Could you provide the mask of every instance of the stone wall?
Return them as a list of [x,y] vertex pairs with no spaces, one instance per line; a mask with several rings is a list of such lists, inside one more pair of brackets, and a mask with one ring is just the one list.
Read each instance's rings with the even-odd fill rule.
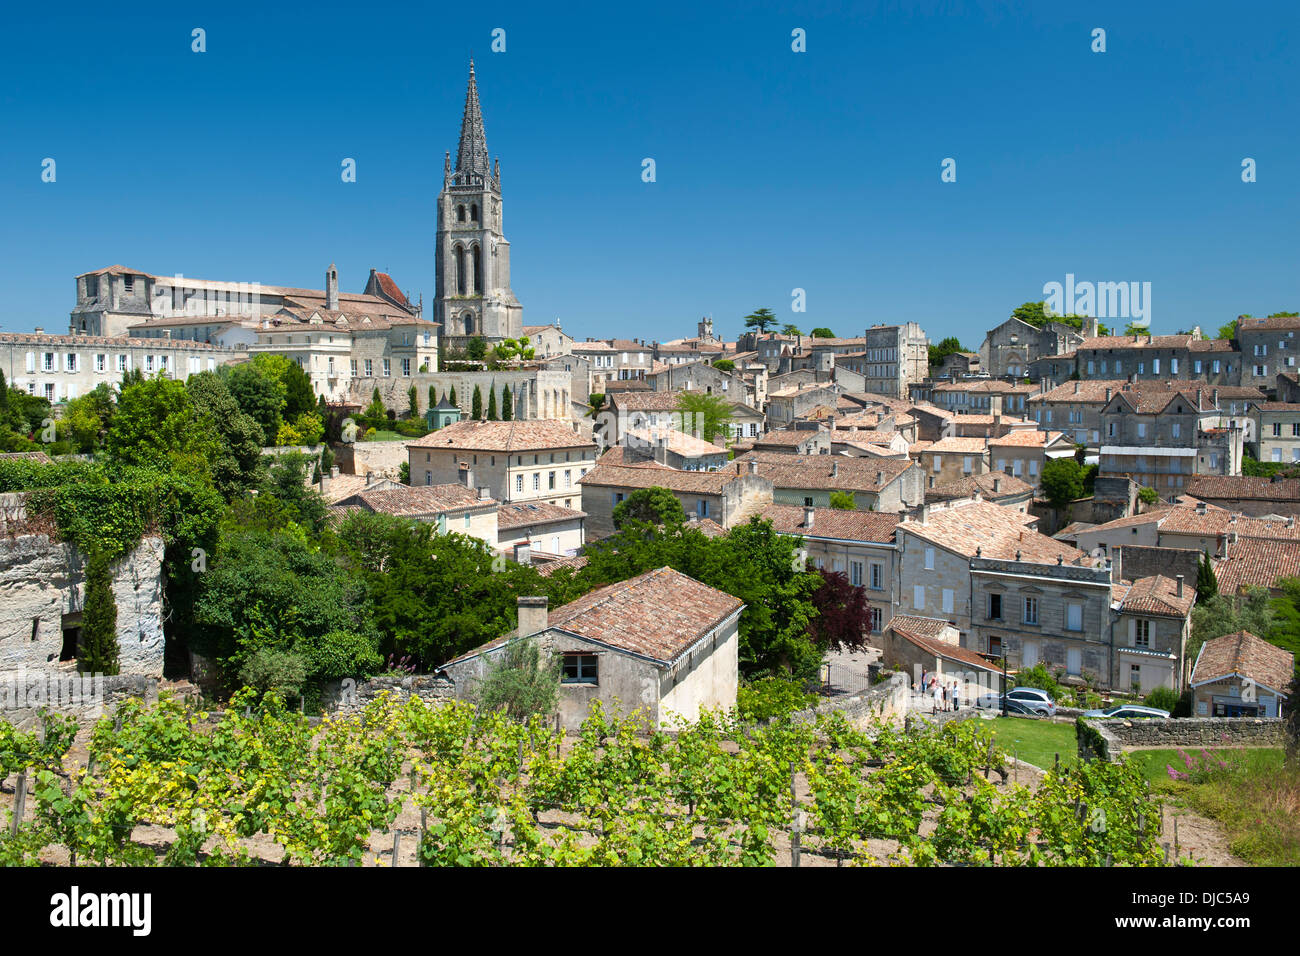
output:
[[123,700],[133,697],[141,699],[147,704],[157,703],[159,681],[157,677],[134,674],[111,676],[80,675],[70,670],[33,671],[0,671],[0,718],[26,731],[40,725],[40,710],[45,709],[74,717],[84,723],[92,723],[105,713],[111,713]]
[[1124,749],[1138,747],[1172,748],[1187,747],[1278,747],[1284,744],[1284,720],[1277,718],[1171,718],[1167,719],[1119,720],[1079,720],[1076,725],[1080,758],[1116,761]]
[[415,695],[426,701],[452,699],[455,695],[455,683],[446,678],[434,675],[411,675],[384,675],[360,682],[350,679],[326,683],[322,688],[320,708],[323,713],[337,713],[348,714],[360,712],[372,701],[385,692],[391,692],[403,702]]
[[[24,535],[0,541],[0,671],[45,668],[59,660],[64,645],[64,627],[79,627],[84,598],[84,555],[68,543],[53,543],[46,535]],[[120,669],[124,672],[159,677],[162,673],[165,641],[162,618],[162,564],[164,545],[160,536],[145,537],[131,554],[113,565],[113,591],[117,607],[117,633]]]
[[873,724],[882,723],[899,724],[908,711],[910,695],[910,686],[906,673],[896,671],[890,678],[861,693],[844,698],[838,698],[792,714],[792,719],[798,722],[812,722],[818,714],[843,713],[853,728],[867,731]]
[[336,463],[341,473],[357,475],[376,474],[397,478],[402,464],[408,461],[407,442],[414,439],[402,439],[393,441],[366,441],[337,443],[333,445]]

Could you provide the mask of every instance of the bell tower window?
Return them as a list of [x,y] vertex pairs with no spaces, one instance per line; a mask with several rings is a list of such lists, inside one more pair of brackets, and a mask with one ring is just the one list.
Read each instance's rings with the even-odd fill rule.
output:
[[457,295],[465,295],[467,292],[467,283],[465,253],[464,247],[457,245],[454,251],[455,259],[456,281]]
[[471,221],[476,222],[479,220],[477,204],[471,204],[471,210],[470,215]]
[[465,207],[463,204],[457,206],[457,221],[461,222],[465,222],[466,218],[465,211]]
[[474,245],[473,251],[474,290],[476,294],[482,294],[483,290],[481,254],[479,245]]

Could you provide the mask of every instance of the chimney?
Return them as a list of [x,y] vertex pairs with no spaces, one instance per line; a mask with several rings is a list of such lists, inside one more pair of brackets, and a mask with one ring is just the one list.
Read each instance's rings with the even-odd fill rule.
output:
[[[526,540],[516,544],[514,547],[514,558],[517,563],[526,566],[531,564],[531,543]],[[521,622],[522,620],[522,611],[521,613]]]
[[832,464],[831,477],[838,477],[838,462],[833,460]]
[[1196,513],[1202,515],[1207,514],[1208,510],[1207,503],[1203,501],[1199,501],[1196,506]]
[[884,483],[885,473],[882,471],[878,471],[876,474],[876,483],[877,487],[883,487]]
[[1112,397],[1112,390],[1109,386],[1105,390],[1105,400],[1108,404]]
[[1177,585],[1176,594],[1178,598],[1182,598],[1184,595],[1184,575],[1178,574],[1176,578]]
[[1286,528],[1295,528],[1295,515],[1289,515],[1286,520]]
[[33,331],[36,335],[44,334],[44,330],[43,327],[35,327]]
[[1074,394],[1079,394],[1080,383],[1078,380],[1075,380],[1074,385]]
[[756,459],[750,459],[748,462],[748,474],[755,475],[759,472],[757,467],[758,463]]
[[1219,392],[1218,388],[1212,389],[1212,402],[1215,408],[1218,408],[1219,404]]
[[477,488],[479,501],[487,501],[491,500],[490,487],[486,486],[481,486]]
[[918,521],[921,525],[925,525],[927,523],[929,514],[929,504],[922,503],[918,508]]
[[811,529],[814,525],[815,509],[810,506],[804,507],[804,527],[807,529]]
[[994,494],[998,494],[1001,490],[1001,477],[994,477],[993,482],[993,490]]
[[524,637],[544,631],[547,627],[548,617],[548,597],[543,596],[521,596],[517,598],[518,635]]
[[326,278],[326,309],[334,311],[338,311],[339,305],[338,277],[336,267],[332,262],[327,271]]
[[330,468],[330,477],[334,478],[339,476],[340,471],[339,466],[335,465]]

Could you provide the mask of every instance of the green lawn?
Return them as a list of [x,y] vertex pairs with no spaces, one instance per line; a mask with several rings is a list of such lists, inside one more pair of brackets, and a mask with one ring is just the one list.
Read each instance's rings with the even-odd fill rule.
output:
[[[1186,762],[1177,749],[1134,750],[1127,754],[1128,761],[1140,769],[1147,780],[1151,782],[1154,788],[1173,793],[1187,789],[1187,784],[1180,785],[1169,776],[1167,768],[1171,766],[1177,771],[1186,772]],[[1247,773],[1257,773],[1280,769],[1283,759],[1283,751],[1279,748],[1243,748],[1231,750],[1230,755],[1241,762],[1240,770]],[[1189,747],[1183,751],[1194,759],[1198,758],[1203,748]],[[1215,753],[1224,753],[1219,748],[1214,748]]]
[[1059,754],[1062,765],[1071,765],[1077,762],[1077,742],[1073,723],[1053,723],[1046,720],[1010,717],[999,718],[980,722],[993,731],[997,744],[1013,756],[1044,769],[1049,769],[1054,765],[1055,755]]
[[404,438],[398,432],[390,430],[376,430],[375,435],[361,439],[364,441],[394,441]]

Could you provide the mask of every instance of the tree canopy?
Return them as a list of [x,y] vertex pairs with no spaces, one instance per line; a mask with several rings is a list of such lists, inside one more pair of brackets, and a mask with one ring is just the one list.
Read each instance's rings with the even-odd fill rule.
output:
[[725,430],[725,425],[733,418],[734,408],[730,402],[716,395],[694,392],[682,392],[679,397],[678,405],[682,418],[682,430],[691,433],[698,431],[704,441],[713,442],[718,435]]
[[770,309],[760,308],[745,317],[745,328],[754,329],[760,334],[766,333],[769,328],[777,323],[776,317]]
[[614,507],[612,517],[615,528],[621,528],[629,522],[636,521],[656,525],[680,524],[686,520],[686,515],[678,499],[669,489],[657,486],[634,491]]

